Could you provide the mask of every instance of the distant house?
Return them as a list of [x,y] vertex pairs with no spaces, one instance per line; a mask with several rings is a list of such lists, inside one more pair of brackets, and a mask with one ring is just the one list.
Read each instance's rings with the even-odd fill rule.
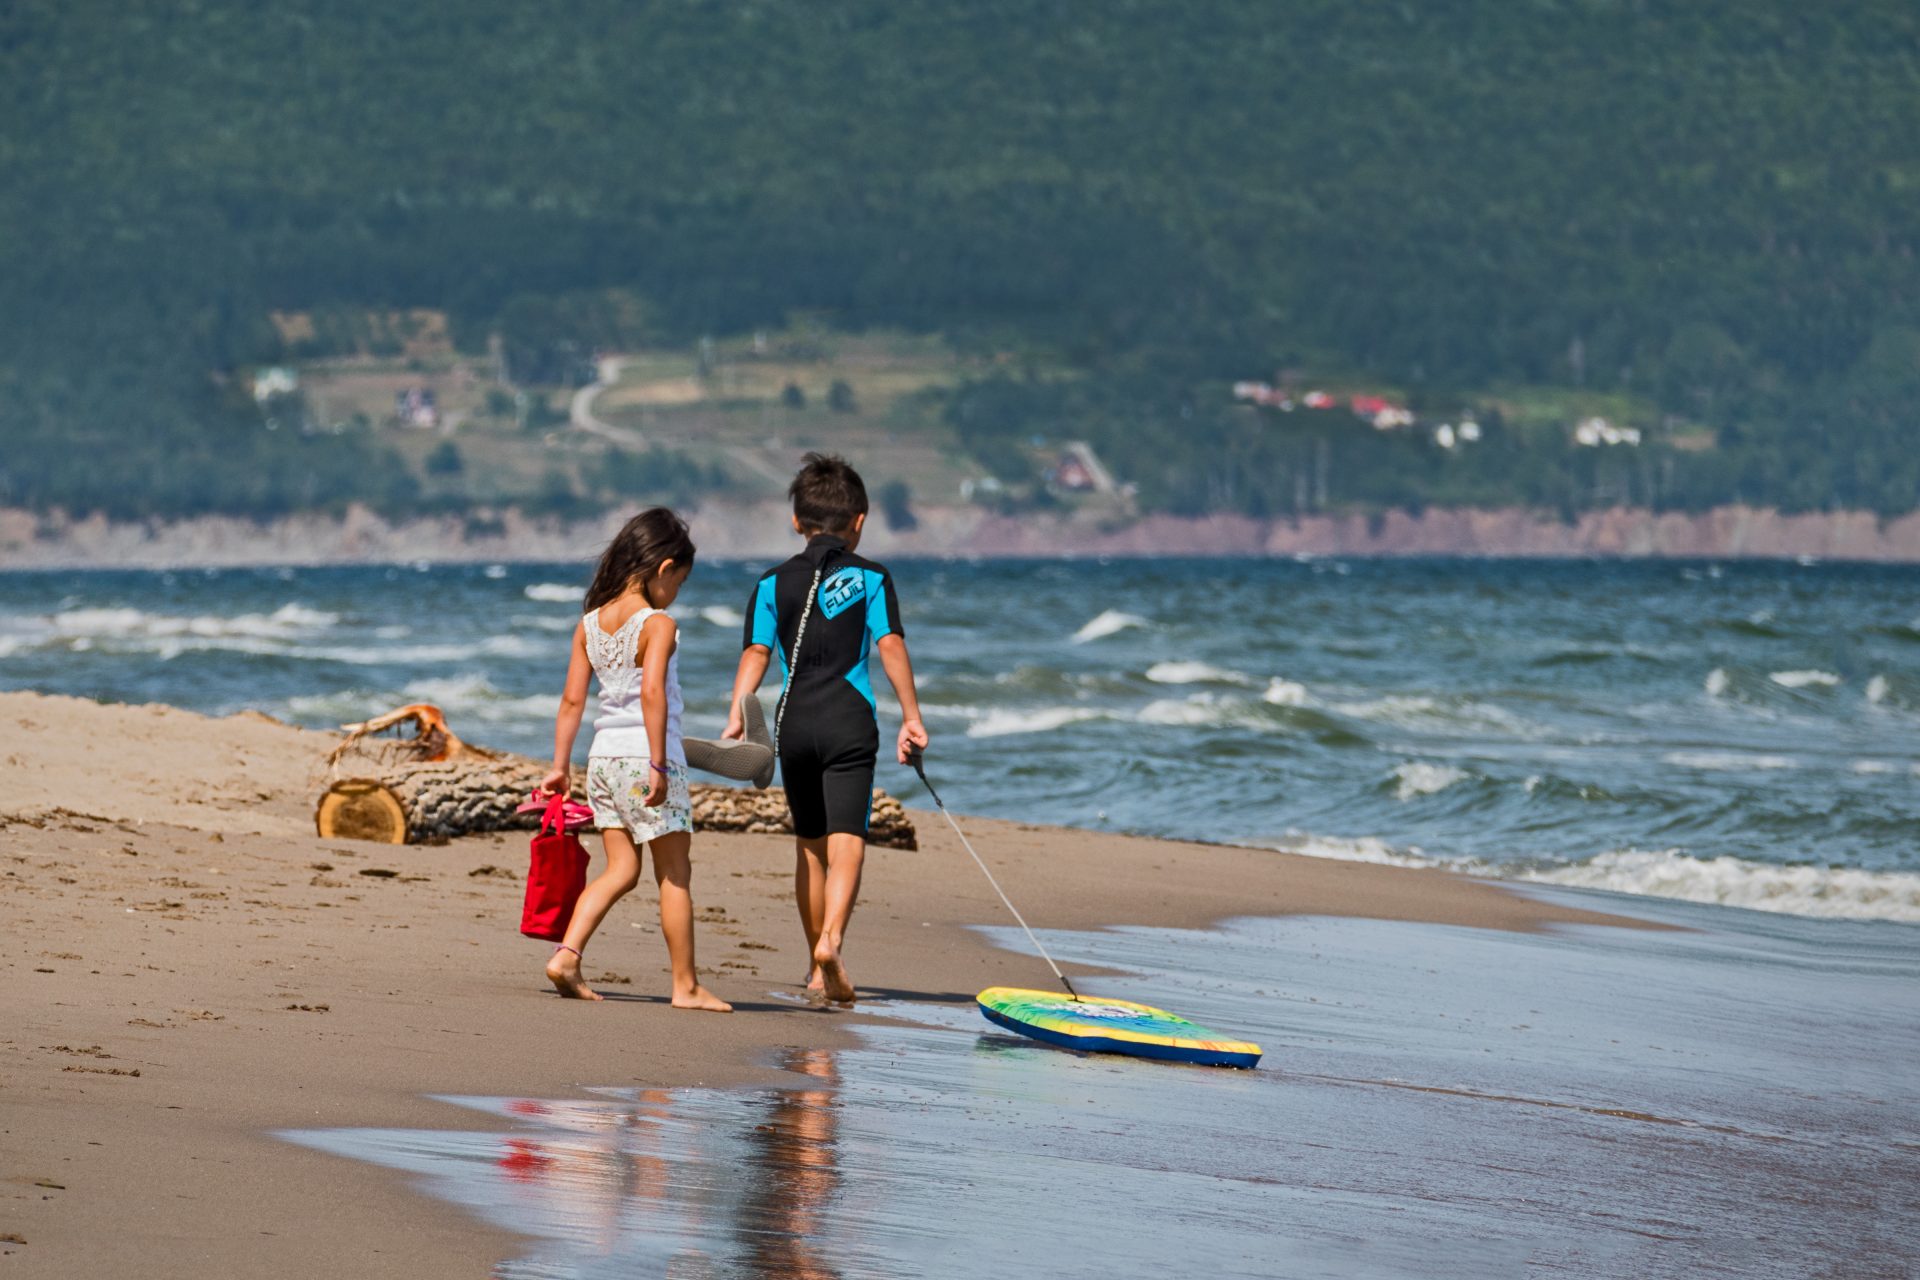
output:
[[1577,445],[1585,447],[1637,446],[1642,443],[1642,432],[1636,427],[1617,427],[1603,417],[1595,416],[1583,420],[1576,425],[1574,432],[1574,440]]
[[[1346,403],[1353,414],[1382,430],[1413,425],[1415,417],[1411,411],[1380,396],[1362,394],[1352,396]],[[1297,403],[1286,391],[1262,382],[1244,381],[1233,384],[1233,394],[1236,399],[1265,407],[1274,407],[1291,412]],[[1299,406],[1311,410],[1334,410],[1341,407],[1341,400],[1334,394],[1317,389],[1307,391],[1297,402]]]
[[273,396],[291,394],[298,390],[299,378],[296,370],[285,366],[268,366],[256,370],[253,379],[253,393],[257,403],[264,403]]
[[423,428],[435,428],[439,423],[436,392],[430,388],[415,386],[395,391],[395,417],[402,425]]
[[1060,459],[1047,479],[1053,487],[1066,491],[1110,494],[1119,490],[1115,480],[1089,444],[1083,440],[1066,444]]
[[1283,391],[1263,382],[1244,381],[1233,384],[1233,394],[1236,399],[1249,402],[1264,407],[1276,407],[1289,412],[1294,408],[1293,402]]
[[1062,458],[1052,474],[1051,480],[1054,486],[1068,491],[1091,491],[1095,485],[1092,476],[1078,459],[1070,455]]

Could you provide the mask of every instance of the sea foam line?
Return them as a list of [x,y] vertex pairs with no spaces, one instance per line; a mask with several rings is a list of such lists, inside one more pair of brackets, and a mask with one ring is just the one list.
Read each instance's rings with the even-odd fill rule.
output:
[[1125,629],[1147,626],[1145,618],[1111,609],[1102,612],[1081,626],[1072,637],[1074,644],[1083,643],[1113,635]]
[[1702,858],[1676,850],[1652,851],[1631,849],[1608,851],[1582,861],[1549,866],[1503,866],[1480,859],[1444,859],[1431,856],[1415,845],[1399,849],[1377,838],[1295,835],[1275,843],[1282,851],[1335,860],[1419,868],[1438,868],[1470,875],[1757,910],[1808,917],[1920,923],[1920,873],[1823,866],[1771,864],[1728,856]]

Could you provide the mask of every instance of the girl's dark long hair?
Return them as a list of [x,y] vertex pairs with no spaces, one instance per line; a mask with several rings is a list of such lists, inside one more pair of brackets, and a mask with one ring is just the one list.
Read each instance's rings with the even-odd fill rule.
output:
[[643,589],[662,563],[670,559],[682,568],[690,568],[697,553],[686,522],[669,508],[655,507],[634,516],[615,536],[603,554],[585,598],[584,609],[590,612],[616,598],[631,586]]

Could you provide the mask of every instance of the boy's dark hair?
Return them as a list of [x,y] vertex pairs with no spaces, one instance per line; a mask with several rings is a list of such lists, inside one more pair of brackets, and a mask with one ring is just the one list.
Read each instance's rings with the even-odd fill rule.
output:
[[842,534],[850,530],[856,517],[866,514],[869,509],[868,497],[861,477],[844,459],[836,455],[809,452],[789,488],[794,514],[804,532]]
[[631,518],[614,537],[600,559],[584,602],[588,612],[615,599],[631,585],[642,585],[654,576],[661,564],[670,559],[680,566],[690,568],[697,553],[686,522],[670,509],[655,506]]

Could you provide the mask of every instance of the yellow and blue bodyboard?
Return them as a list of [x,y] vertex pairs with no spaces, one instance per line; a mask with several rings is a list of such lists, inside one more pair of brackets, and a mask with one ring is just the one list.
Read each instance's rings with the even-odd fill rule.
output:
[[981,1012],[989,1021],[1018,1033],[1051,1044],[1086,1051],[1119,1053],[1162,1060],[1244,1068],[1254,1067],[1263,1053],[1257,1044],[1220,1038],[1216,1033],[1166,1011],[1130,1001],[1095,997],[1074,998],[1060,993],[994,986],[976,996]]

